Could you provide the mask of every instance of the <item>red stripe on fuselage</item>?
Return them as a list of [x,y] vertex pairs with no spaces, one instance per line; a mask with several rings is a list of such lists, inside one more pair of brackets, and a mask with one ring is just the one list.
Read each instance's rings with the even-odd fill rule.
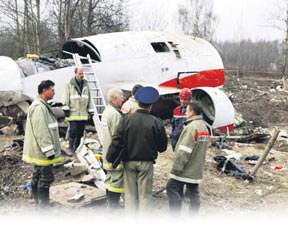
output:
[[[210,70],[202,71],[196,74],[189,75],[184,77],[180,77],[180,89],[185,88],[190,88],[188,89],[199,87],[214,87],[223,86],[224,84],[224,69],[217,69],[213,70]],[[159,86],[162,87],[178,87],[177,84],[177,80],[178,79],[174,78],[172,79],[167,81],[160,84]]]
[[204,131],[199,131],[195,133],[195,137],[208,136],[209,136],[209,133]]
[[227,131],[232,132],[234,128],[234,125],[232,124],[229,125],[217,128],[222,132],[226,133],[229,132]]

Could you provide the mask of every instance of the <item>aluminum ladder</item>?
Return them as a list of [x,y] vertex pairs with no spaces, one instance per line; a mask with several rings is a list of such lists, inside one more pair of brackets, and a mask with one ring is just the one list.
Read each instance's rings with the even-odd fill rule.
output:
[[[101,146],[102,145],[103,145],[104,138],[103,129],[100,118],[106,106],[106,104],[104,96],[99,84],[99,81],[95,72],[95,70],[93,66],[92,60],[89,54],[88,53],[87,57],[79,56],[79,54],[73,54],[73,56],[74,62],[77,67],[81,67],[83,70],[84,78],[87,80],[90,91],[91,98],[92,98],[94,106],[94,112],[93,119],[94,123]],[[87,61],[85,62],[83,64],[83,61]]]

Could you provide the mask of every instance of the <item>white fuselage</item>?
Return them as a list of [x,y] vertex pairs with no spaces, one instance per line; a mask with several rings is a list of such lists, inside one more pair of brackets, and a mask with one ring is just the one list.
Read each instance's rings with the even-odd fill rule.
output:
[[[93,59],[98,61],[93,64],[103,92],[104,94],[110,87],[118,87],[124,90],[131,90],[135,84],[147,85],[156,87],[161,94],[166,94],[177,93],[181,88],[213,87],[219,87],[224,85],[224,70],[222,60],[215,48],[208,42],[202,39],[182,34],[175,34],[163,32],[119,32],[74,39],[66,42],[63,46],[64,53],[77,53],[83,56],[90,55]],[[15,85],[7,81],[10,77],[1,77],[0,101],[7,103],[2,85],[5,85],[5,89],[17,93],[19,102],[27,98],[34,99],[37,95],[37,87],[42,80],[51,79],[55,84],[55,102],[61,102],[62,93],[66,84],[74,75],[74,67],[68,67],[40,73],[23,78],[19,75],[12,78],[18,85]],[[229,105],[234,110],[232,104],[225,99],[225,104]],[[13,103],[17,102],[15,98]],[[179,72],[184,74],[178,75]],[[231,121],[230,116],[228,121]]]

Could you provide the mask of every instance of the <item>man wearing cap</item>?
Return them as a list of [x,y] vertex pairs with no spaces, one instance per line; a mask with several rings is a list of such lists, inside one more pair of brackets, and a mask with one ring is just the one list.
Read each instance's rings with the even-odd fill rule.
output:
[[134,212],[138,209],[141,212],[147,211],[150,205],[150,201],[152,197],[153,173],[153,165],[157,158],[158,152],[164,152],[167,147],[167,137],[162,121],[149,113],[153,104],[159,99],[159,92],[154,87],[143,87],[138,90],[135,95],[135,99],[139,102],[140,109],[136,110],[136,112],[123,118],[120,122],[116,134],[112,137],[112,141],[108,151],[106,159],[113,164],[120,154],[121,155],[121,159],[124,163],[124,178],[125,200],[125,209]]
[[181,206],[183,195],[184,186],[186,186],[186,197],[188,197],[190,201],[189,209],[192,214],[197,213],[200,206],[200,203],[198,187],[199,183],[201,183],[203,170],[208,143],[209,134],[205,123],[201,115],[201,109],[198,103],[192,102],[188,104],[186,112],[187,118],[184,128],[180,136],[177,144],[175,150],[176,159],[175,160],[170,174],[170,178],[167,184],[167,193],[169,200],[169,207],[172,214],[179,214],[181,210]]
[[132,96],[123,104],[121,108],[121,112],[124,114],[131,114],[135,112],[136,110],[140,108],[138,103],[135,98],[135,94],[139,88],[140,89],[142,86],[143,85],[136,84],[132,89]]
[[171,119],[172,127],[171,143],[173,150],[174,150],[181,133],[182,132],[184,123],[186,120],[187,119],[185,114],[187,105],[191,100],[192,98],[192,94],[190,90],[186,88],[185,88],[180,91],[179,96],[180,101],[180,105],[174,109],[173,114],[172,121]]

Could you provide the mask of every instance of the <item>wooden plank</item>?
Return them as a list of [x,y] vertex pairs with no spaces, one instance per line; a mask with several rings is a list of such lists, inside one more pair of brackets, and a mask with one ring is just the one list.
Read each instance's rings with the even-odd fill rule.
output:
[[269,141],[263,153],[263,154],[257,162],[257,163],[251,172],[251,176],[255,176],[255,175],[259,168],[262,164],[268,155],[270,151],[274,145],[280,132],[281,131],[277,128],[274,128],[273,135]]
[[[104,200],[106,198],[106,194],[105,191],[96,188],[88,185],[82,184],[75,182],[71,182],[69,183],[52,186],[50,189],[50,200],[55,202],[64,206],[77,208],[86,206],[95,202]],[[84,197],[77,202],[71,202],[71,198],[77,194],[84,194]]]

